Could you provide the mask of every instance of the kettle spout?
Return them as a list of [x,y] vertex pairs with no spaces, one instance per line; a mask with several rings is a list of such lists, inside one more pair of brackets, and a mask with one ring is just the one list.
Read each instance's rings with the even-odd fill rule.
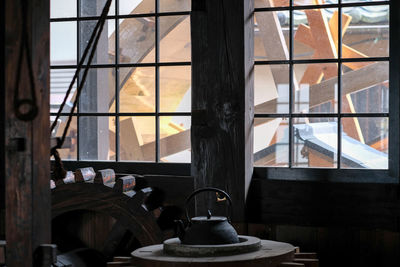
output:
[[185,228],[184,224],[182,220],[175,220],[175,232],[178,237],[181,241],[182,242],[185,235]]

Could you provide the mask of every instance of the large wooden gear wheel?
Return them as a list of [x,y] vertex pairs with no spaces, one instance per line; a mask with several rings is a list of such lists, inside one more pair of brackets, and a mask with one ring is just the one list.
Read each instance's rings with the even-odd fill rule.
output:
[[62,216],[81,211],[88,211],[106,215],[112,217],[115,221],[107,239],[108,244],[104,244],[104,251],[100,251],[104,256],[109,258],[115,255],[115,248],[117,243],[121,241],[121,234],[128,231],[133,235],[142,246],[161,243],[164,235],[157,223],[157,219],[153,212],[158,204],[162,204],[162,200],[158,199],[153,196],[153,203],[148,203],[150,199],[155,191],[149,187],[142,187],[137,185],[135,177],[130,175],[122,177],[116,179],[114,171],[109,169],[100,171],[96,174],[91,167],[90,168],[79,169],[74,173],[68,172],[66,179],[55,181],[51,180],[52,194],[52,218],[53,220]]

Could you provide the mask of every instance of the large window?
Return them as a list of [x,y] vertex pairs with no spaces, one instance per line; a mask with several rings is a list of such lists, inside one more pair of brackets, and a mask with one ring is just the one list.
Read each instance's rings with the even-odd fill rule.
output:
[[374,170],[383,177],[389,174],[387,170],[398,167],[390,165],[392,154],[389,147],[389,132],[398,129],[398,125],[389,125],[389,114],[398,115],[394,106],[390,102],[389,94],[393,99],[399,94],[389,85],[389,49],[390,1],[344,0],[255,0],[255,120],[254,137],[255,166],[269,167],[271,176],[275,176],[283,172],[289,173],[297,170],[296,178],[300,169],[304,170],[304,177],[317,168],[320,174],[322,169],[337,169],[336,173],[346,173],[342,170],[361,169]]
[[[71,141],[70,147],[60,150],[61,158],[82,161],[90,160],[109,161],[170,162],[190,162],[191,80],[190,0],[114,0],[109,13],[83,91],[68,134]],[[51,0],[51,120],[57,112],[95,25],[106,1],[102,0]],[[61,136],[71,105],[67,105],[52,136]],[[74,91],[68,102],[75,100]]]

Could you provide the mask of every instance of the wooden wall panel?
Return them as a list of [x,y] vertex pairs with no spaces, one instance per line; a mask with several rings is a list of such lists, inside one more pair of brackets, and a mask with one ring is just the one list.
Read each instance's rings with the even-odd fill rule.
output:
[[332,183],[297,181],[273,180],[253,178],[247,205],[247,213],[249,222],[276,224],[287,224],[320,227],[352,227],[379,228],[394,231],[400,231],[400,213],[399,186],[391,184],[374,184]]
[[[27,38],[31,49],[37,102],[40,111],[34,121],[25,122],[19,120],[15,117],[13,103],[14,98],[16,73],[21,71],[19,95],[24,98],[30,96],[29,77],[25,59],[21,70],[17,70],[19,46],[21,39],[21,10],[20,1],[6,0],[5,5],[6,42],[5,46],[6,52],[5,65],[6,69],[5,90],[5,144],[7,148],[5,155],[6,173],[6,228],[7,250],[7,266],[32,266],[33,254],[40,244],[50,243],[50,214],[51,210],[49,180],[50,176],[49,149],[49,7],[49,1],[34,0],[30,1],[25,1],[27,10],[28,34]],[[25,149],[20,152],[13,148],[13,138],[23,138],[26,144]]]
[[[253,23],[252,15],[253,0],[223,0],[219,1],[211,0],[192,1],[191,23],[192,27],[192,61],[192,124],[191,131],[192,153],[192,174],[195,178],[196,189],[206,186],[217,187],[227,191],[235,201],[234,219],[243,220],[245,198],[247,189],[252,175],[253,154],[252,150],[253,96]],[[198,203],[199,212],[204,213],[206,199],[202,198]]]
[[278,225],[264,224],[248,224],[248,235],[289,243],[300,248],[300,252],[316,252],[321,267],[356,267],[360,266],[365,267],[387,267],[398,266],[400,263],[400,233],[396,232],[376,229],[364,229],[352,227],[316,227],[276,224]]

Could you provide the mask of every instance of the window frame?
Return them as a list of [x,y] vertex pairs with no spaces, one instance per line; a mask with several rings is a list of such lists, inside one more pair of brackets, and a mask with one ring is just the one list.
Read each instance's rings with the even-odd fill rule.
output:
[[[315,6],[303,6],[296,8],[290,6],[289,9],[280,7],[272,8],[255,8],[255,12],[269,11],[288,10],[314,8],[339,8],[351,6],[359,6],[385,4],[389,5],[390,12],[389,29],[390,42],[389,43],[389,76],[390,86],[389,109],[389,140],[390,145],[389,156],[389,170],[343,169],[292,168],[262,167],[253,167],[255,178],[265,178],[273,180],[293,180],[327,182],[370,183],[391,183],[395,184],[399,183],[400,143],[398,133],[400,129],[400,98],[399,90],[400,88],[400,76],[396,71],[396,69],[400,70],[400,52],[392,48],[396,47],[400,47],[400,35],[397,28],[400,28],[400,3],[396,1],[363,2],[357,3],[343,3],[339,0],[337,4],[330,4]],[[90,165],[98,166],[96,168],[113,168],[118,172],[122,173],[134,168],[140,170],[137,172],[148,173],[173,174],[180,175],[190,175],[191,163],[140,162],[134,161],[93,161],[79,160],[79,146],[76,160],[65,160],[66,167],[75,168],[84,167]],[[131,18],[139,17],[154,16],[157,18],[170,15],[190,15],[191,11],[179,12],[164,12],[157,15],[149,14],[117,15],[118,7],[115,15],[106,17],[108,19]],[[145,63],[131,64],[122,63],[118,64],[123,67],[153,66],[157,68],[161,66],[170,66],[176,63],[156,63],[154,64]],[[56,18],[50,19],[51,22],[89,20],[98,17],[84,17],[80,18],[74,18],[60,19]],[[358,61],[364,61],[361,59],[339,59],[332,60],[332,62]],[[124,115],[142,115],[139,113],[122,113]],[[62,68],[62,65],[52,66],[52,69]],[[274,64],[285,63],[289,61],[274,62]],[[374,61],[376,58],[368,58],[367,61]],[[269,62],[259,61],[256,65]],[[308,60],[304,61],[299,60],[298,62],[308,63]],[[90,113],[84,113],[83,116],[90,116]],[[311,60],[316,64],[320,60]],[[105,67],[100,64],[93,67]],[[158,113],[158,117],[164,115],[164,113]],[[255,118],[264,116],[255,114]],[[159,138],[156,138],[156,142],[159,143]],[[157,154],[159,154],[159,150],[157,146]],[[183,116],[190,114],[182,113]],[[381,58],[376,59],[379,60],[386,60]],[[186,62],[182,64],[191,65]],[[346,117],[345,113],[342,117]],[[79,0],[77,2],[79,7]]]
[[[114,112],[80,112],[80,103],[78,103],[77,108],[73,116],[76,120],[77,125],[77,144],[76,159],[63,159],[65,165],[72,169],[87,166],[97,165],[100,168],[111,168],[120,173],[127,172],[128,168],[140,170],[145,173],[172,173],[172,169],[176,169],[176,174],[181,175],[190,175],[190,163],[162,162],[160,154],[160,118],[163,116],[187,116],[191,117],[191,112],[164,112],[160,111],[160,67],[172,67],[191,66],[191,61],[160,62],[160,18],[171,16],[190,16],[191,11],[172,11],[168,12],[160,11],[160,0],[154,0],[154,13],[125,14],[119,15],[119,0],[114,0],[115,13],[112,15],[107,14],[106,20],[115,20],[115,58],[114,63],[98,64],[92,64],[89,70],[98,69],[110,69],[115,71],[114,83],[115,89],[115,108]],[[119,62],[119,19],[142,18],[154,17],[155,21],[154,44],[155,58],[153,63],[123,63]],[[138,67],[149,67],[155,69],[155,108],[154,112],[119,112],[119,94],[120,90],[119,79],[119,68],[136,68]],[[154,118],[155,122],[155,157],[154,161],[121,160],[120,157],[119,127],[120,117],[147,117]],[[82,156],[80,152],[80,117],[88,117],[107,118],[114,117],[116,122],[115,145],[115,159],[105,160],[81,160]],[[93,16],[86,16],[81,15],[81,2],[85,0],[76,0],[76,16],[70,17],[50,18],[50,23],[65,22],[76,22],[76,33],[77,37],[76,44],[77,53],[76,57],[77,61],[75,64],[55,65],[50,65],[50,70],[65,69],[75,69],[83,52],[81,46],[81,22],[90,21],[96,21],[100,18],[100,14]],[[69,113],[63,111],[59,116],[69,116]],[[58,112],[50,112],[50,116],[55,116]],[[77,85],[80,81],[80,77],[77,78]],[[88,66],[84,64],[83,69]]]
[[[332,62],[340,64],[344,62],[377,61],[389,61],[389,114],[387,114],[389,121],[389,141],[388,170],[366,169],[340,169],[340,156],[337,156],[338,160],[336,168],[325,169],[321,168],[279,167],[274,167],[260,166],[254,167],[254,173],[253,177],[274,180],[304,181],[319,182],[362,183],[384,183],[395,184],[399,183],[399,161],[400,150],[399,137],[398,133],[400,120],[399,81],[400,75],[395,71],[400,69],[400,53],[393,48],[400,46],[400,35],[398,30],[400,27],[400,4],[396,1],[359,2],[357,3],[344,3],[340,0],[335,4],[330,4],[303,6],[293,6],[293,0],[290,0],[290,7],[277,7],[255,8],[253,12],[280,11],[284,10],[290,12],[290,37],[289,45],[291,50],[289,60],[269,61],[255,61],[254,65],[279,64],[290,64],[290,69],[296,63],[327,63]],[[292,58],[293,52],[293,10],[299,10],[321,8],[337,8],[340,15],[342,8],[346,7],[363,6],[375,6],[378,5],[389,5],[389,56],[376,58],[374,57],[353,59],[353,58],[344,59],[340,56],[336,59],[324,59],[296,60]],[[296,118],[307,117],[333,117],[339,119],[347,117],[351,117],[352,114],[344,114],[340,112],[340,106],[338,106],[338,112],[331,114],[302,114],[292,113],[292,104],[289,108],[289,114],[274,114],[270,115],[260,114],[255,114],[253,118],[263,118],[286,117]],[[383,117],[386,115],[370,113],[363,114],[356,113],[356,117],[368,117],[370,116]],[[338,155],[340,155],[340,145],[341,127],[338,127]],[[289,123],[289,140],[293,140],[292,123]],[[289,90],[290,103],[293,103],[293,91]],[[289,158],[291,161],[292,147],[289,144]],[[339,42],[341,42],[341,27],[339,27]],[[341,55],[341,44],[338,47],[338,55]],[[292,83],[293,76],[291,74],[289,83]],[[342,81],[338,75],[338,84]],[[342,96],[340,92],[338,99]],[[341,125],[339,120],[337,125]]]

